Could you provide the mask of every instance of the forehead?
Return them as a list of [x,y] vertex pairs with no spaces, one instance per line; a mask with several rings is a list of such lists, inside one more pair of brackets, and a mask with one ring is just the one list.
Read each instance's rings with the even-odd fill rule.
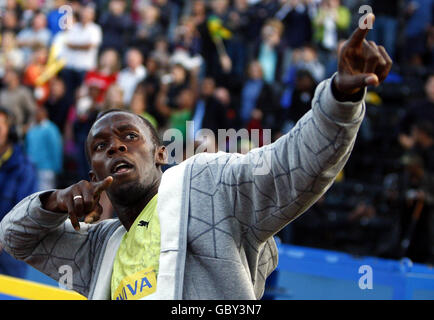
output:
[[114,134],[114,131],[124,128],[130,128],[135,129],[145,134],[147,134],[146,126],[143,122],[137,115],[124,112],[113,112],[103,116],[94,123],[89,133],[88,141],[102,134]]

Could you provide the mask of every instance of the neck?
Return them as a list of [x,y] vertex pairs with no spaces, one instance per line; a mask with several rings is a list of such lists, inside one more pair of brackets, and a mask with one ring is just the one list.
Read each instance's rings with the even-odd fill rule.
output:
[[161,174],[157,180],[149,189],[144,196],[139,198],[135,203],[127,205],[121,204],[114,199],[113,197],[109,197],[114,208],[121,222],[128,232],[129,231],[134,222],[142,211],[153,197],[157,194],[161,179]]

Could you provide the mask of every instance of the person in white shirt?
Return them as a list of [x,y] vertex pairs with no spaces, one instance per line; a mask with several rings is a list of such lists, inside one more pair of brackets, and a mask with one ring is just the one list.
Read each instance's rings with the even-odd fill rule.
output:
[[85,73],[97,67],[98,51],[102,41],[102,31],[100,26],[94,23],[95,15],[95,9],[91,6],[83,6],[79,12],[79,21],[75,22],[71,19],[70,23],[65,31],[56,36],[53,42],[59,46],[60,55],[66,62],[65,68],[61,71],[60,75],[66,86],[68,96],[71,97],[69,104],[73,103],[73,98],[77,89],[83,84]]
[[125,106],[129,106],[133,95],[137,85],[139,83],[146,77],[146,69],[143,64],[143,57],[141,53],[138,49],[132,48],[127,51],[126,56],[126,60],[127,67],[120,71],[117,80],[117,84],[120,86],[124,93],[124,97],[123,101]]
[[98,50],[102,40],[102,31],[99,25],[94,23],[95,11],[92,6],[84,6],[80,13],[80,21],[72,25],[66,36],[66,49],[65,54],[67,62],[65,67],[79,71],[88,71],[97,68],[97,62]]

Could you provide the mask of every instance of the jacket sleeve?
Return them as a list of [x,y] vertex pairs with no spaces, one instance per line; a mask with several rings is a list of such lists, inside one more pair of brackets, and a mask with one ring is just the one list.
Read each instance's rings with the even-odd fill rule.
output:
[[245,155],[232,155],[224,166],[221,183],[224,187],[235,216],[239,221],[254,237],[258,242],[264,242],[304,212],[321,197],[331,185],[337,175],[343,168],[353,148],[358,130],[365,114],[365,106],[363,99],[357,102],[338,102],[333,95],[331,85],[332,78],[318,84],[312,104],[312,109],[303,116],[291,131],[273,143],[261,148],[254,149]]
[[91,280],[95,273],[94,262],[101,250],[102,244],[107,232],[107,227],[112,220],[105,220],[96,224],[91,224],[80,223],[81,230],[77,233],[73,228],[67,213],[57,213],[48,211],[42,208],[40,197],[46,195],[47,191],[30,195],[17,204],[0,222],[0,244],[6,251],[18,260],[22,260],[62,284],[82,294],[86,296],[89,290]]

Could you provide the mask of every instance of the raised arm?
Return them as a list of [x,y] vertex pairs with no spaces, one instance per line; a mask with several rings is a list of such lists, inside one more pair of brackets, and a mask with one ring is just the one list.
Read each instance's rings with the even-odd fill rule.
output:
[[[352,151],[358,130],[365,113],[364,95],[367,85],[377,85],[384,80],[390,70],[392,62],[384,49],[366,41],[365,37],[368,30],[358,28],[346,43],[339,55],[338,71],[333,78],[322,82],[317,88],[312,104],[312,109],[302,117],[293,130],[270,145],[254,150],[245,155],[221,156],[222,165],[216,167],[219,171],[208,170],[203,172],[211,171],[217,187],[224,193],[226,203],[220,205],[231,206],[230,213],[238,222],[242,229],[242,233],[257,242],[264,242],[305,211],[330,187],[338,173],[342,170]],[[192,188],[197,191],[212,189],[204,184],[207,179],[201,179],[200,166],[193,170]],[[223,221],[227,218],[222,217],[216,221]],[[209,192],[211,197],[218,193]]]

